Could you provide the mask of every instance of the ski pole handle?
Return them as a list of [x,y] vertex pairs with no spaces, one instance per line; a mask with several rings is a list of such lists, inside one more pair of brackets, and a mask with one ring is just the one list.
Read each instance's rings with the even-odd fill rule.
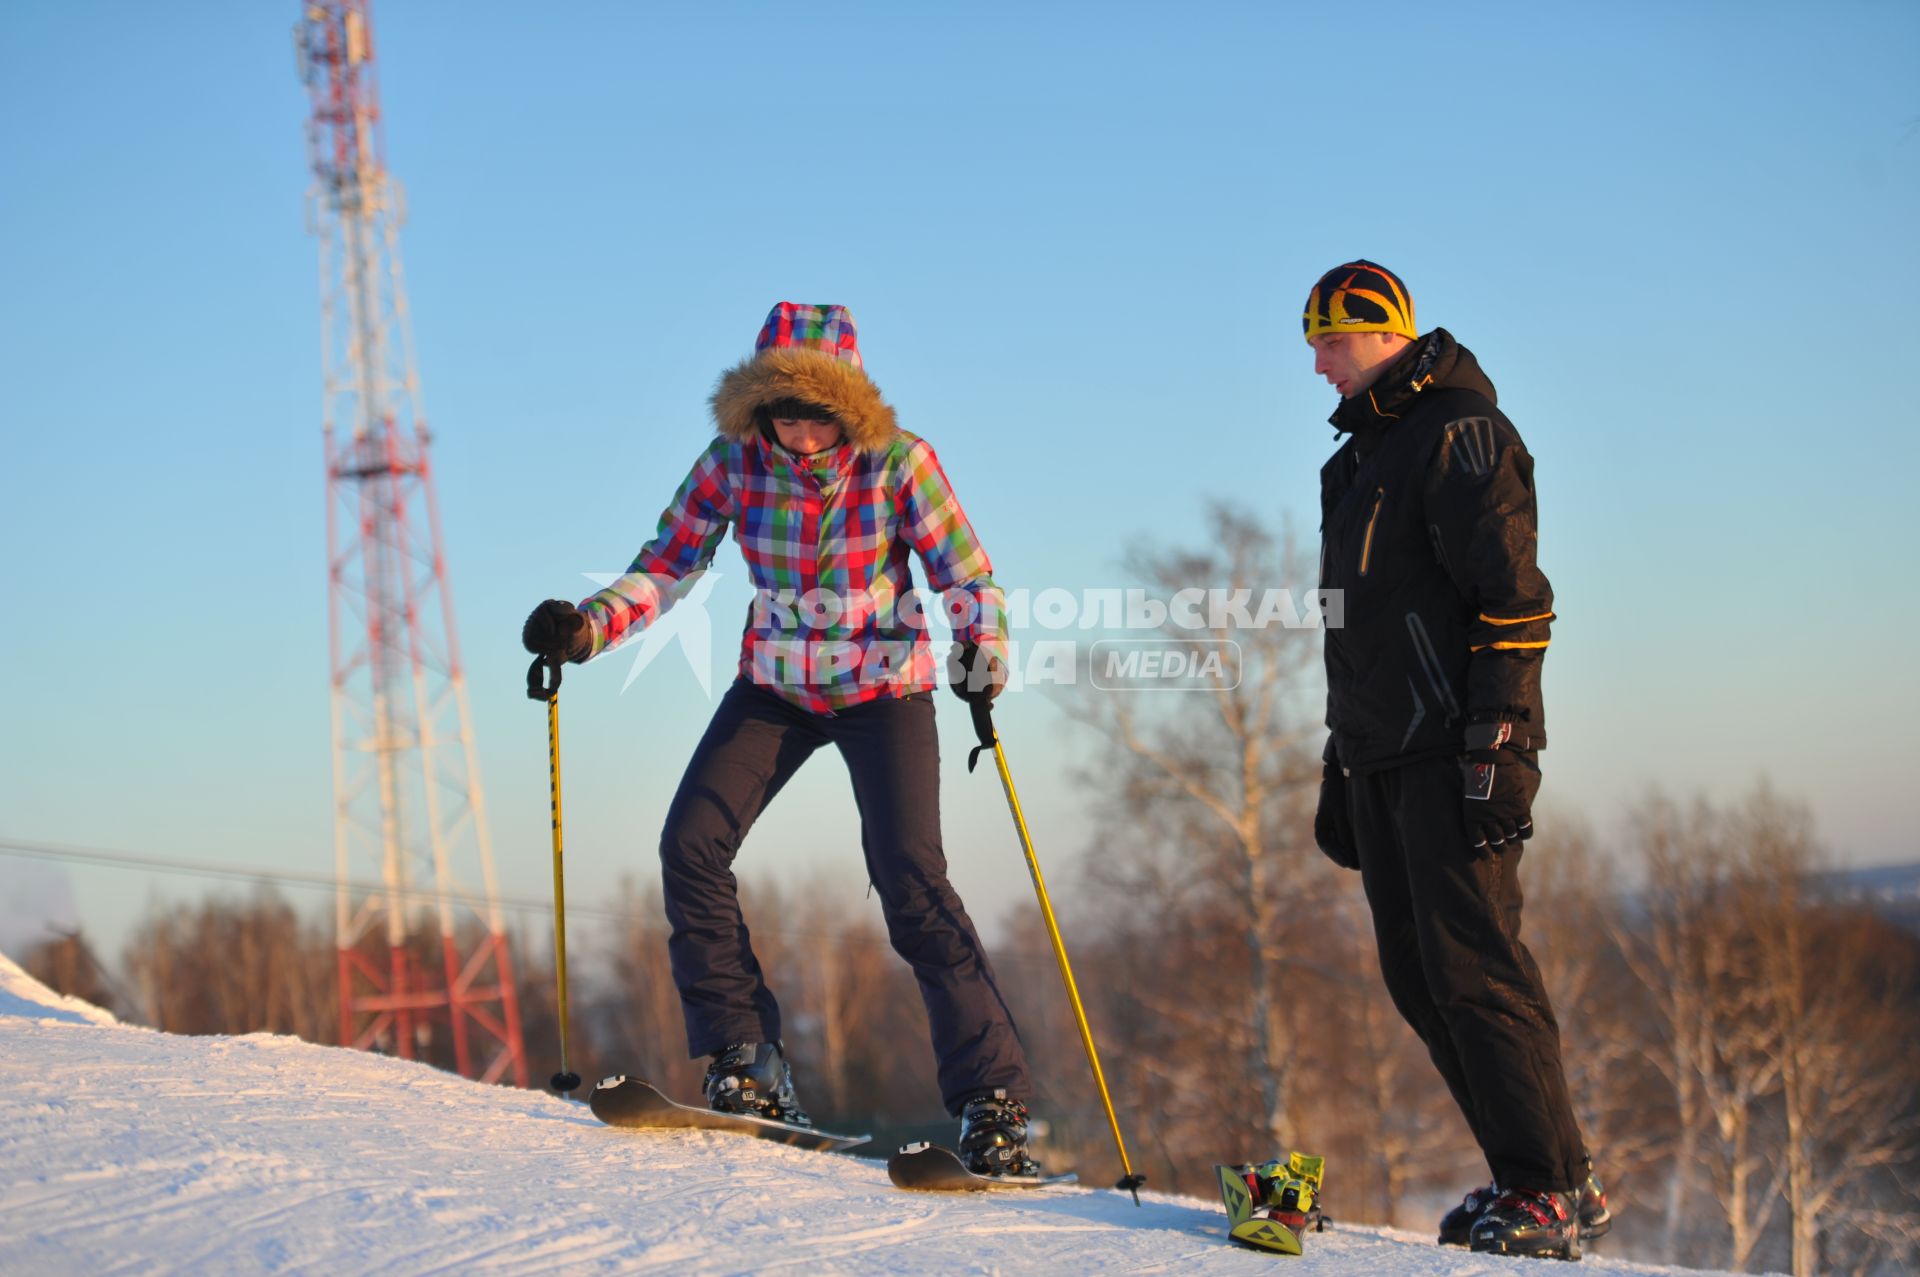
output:
[[[528,685],[527,692],[528,698],[540,701],[550,701],[556,696],[561,684],[561,662],[541,656],[535,658],[529,668],[527,679]],[[551,671],[551,685],[543,681],[543,668]]]
[[968,772],[973,772],[981,754],[993,751],[998,742],[992,719],[991,699],[983,698],[970,702],[971,719],[979,743],[968,754]]

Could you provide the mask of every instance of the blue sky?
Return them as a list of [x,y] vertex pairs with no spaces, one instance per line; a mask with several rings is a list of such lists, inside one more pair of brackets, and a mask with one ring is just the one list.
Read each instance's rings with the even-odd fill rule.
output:
[[[1363,254],[1407,279],[1423,326],[1445,325],[1478,354],[1537,459],[1543,550],[1562,613],[1548,670],[1548,801],[1609,823],[1648,783],[1728,797],[1763,777],[1807,801],[1843,862],[1914,859],[1907,805],[1920,686],[1913,667],[1916,436],[1908,316],[1920,286],[1920,12],[1906,4],[1491,5],[1316,5],[702,6],[389,3],[375,9],[389,162],[409,195],[403,247],[449,558],[503,880],[535,898],[547,891],[543,715],[522,696],[518,625],[532,603],[624,567],[708,433],[704,397],[777,299],[850,304],[874,379],[941,456],[1009,587],[1118,585],[1124,546],[1192,542],[1215,498],[1311,529],[1332,401],[1298,335],[1299,303],[1321,270]],[[290,3],[88,6],[21,0],[0,9],[0,697],[0,835],[324,872],[331,864],[317,288]],[[588,893],[651,867],[659,817],[708,710],[681,666],[664,662],[620,695],[622,665],[578,673],[565,700],[570,872]],[[1088,744],[1039,696],[1008,704],[1001,723],[1043,858],[1068,865],[1086,846],[1087,799],[1066,778]],[[959,769],[965,723],[946,712],[948,841],[957,880],[985,921],[1029,892],[995,784]],[[861,889],[845,778],[823,758],[780,801],[742,858],[747,871],[814,865]],[[67,892],[87,926],[110,938],[154,896],[198,895],[204,884],[94,868],[47,873],[0,856],[14,899]]]

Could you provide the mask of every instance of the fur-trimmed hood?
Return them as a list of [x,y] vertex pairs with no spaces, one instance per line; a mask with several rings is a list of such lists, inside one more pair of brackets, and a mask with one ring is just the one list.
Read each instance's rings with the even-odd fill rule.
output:
[[736,442],[751,443],[760,436],[755,411],[783,399],[800,399],[830,409],[842,426],[846,442],[862,452],[882,452],[892,441],[898,429],[894,410],[861,367],[822,351],[788,346],[766,349],[721,374],[709,403],[718,433]]

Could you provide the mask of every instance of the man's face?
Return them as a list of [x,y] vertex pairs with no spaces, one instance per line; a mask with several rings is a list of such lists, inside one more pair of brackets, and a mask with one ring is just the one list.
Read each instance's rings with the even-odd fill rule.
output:
[[1335,332],[1317,335],[1310,340],[1315,354],[1314,371],[1329,382],[1343,398],[1353,398],[1366,390],[1386,367],[1410,343],[1403,335],[1388,333],[1349,333]]
[[843,433],[839,423],[807,418],[775,418],[772,422],[780,444],[791,452],[803,455],[812,455],[838,446],[842,440]]

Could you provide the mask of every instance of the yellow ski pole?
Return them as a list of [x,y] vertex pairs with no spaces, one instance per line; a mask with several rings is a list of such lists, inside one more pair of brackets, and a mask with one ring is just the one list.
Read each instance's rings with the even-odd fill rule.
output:
[[[569,1019],[566,958],[562,818],[557,701],[561,678],[560,662],[536,657],[528,671],[528,698],[546,701],[548,712],[550,807],[552,833],[555,919],[554,930],[556,969],[560,1069],[550,1080],[551,1088],[567,1097],[582,1084],[580,1077],[568,1069]],[[551,686],[543,684],[543,667],[551,671]]]
[[1045,887],[1043,875],[1026,825],[1005,755],[993,726],[991,701],[983,697],[971,704],[972,721],[980,744],[969,753],[968,770],[972,772],[982,752],[991,748],[1069,1000],[1113,1136],[1124,1173],[1115,1187],[1129,1191],[1139,1206],[1138,1190],[1145,1182],[1145,1176],[1133,1171],[1066,950]]

